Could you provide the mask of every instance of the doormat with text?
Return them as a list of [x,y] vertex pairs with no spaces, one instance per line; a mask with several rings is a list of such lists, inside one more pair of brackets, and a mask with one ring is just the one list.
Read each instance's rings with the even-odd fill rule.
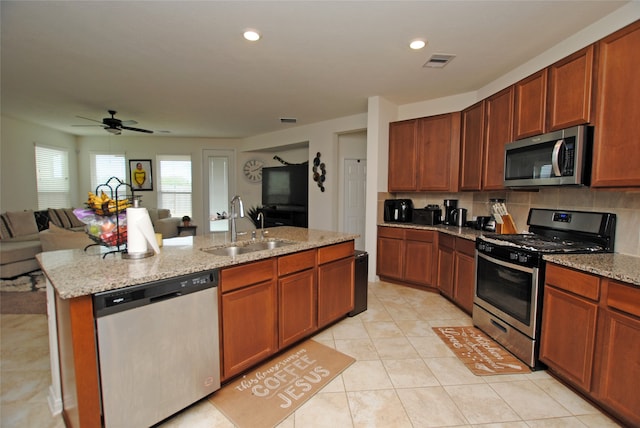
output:
[[254,370],[247,373],[210,396],[209,401],[216,407],[239,428],[272,427],[278,424],[354,362],[355,359],[312,340],[308,340],[276,357]]
[[476,375],[517,374],[530,373],[529,367],[503,348],[479,329],[471,326],[466,326],[462,327],[432,327],[436,333],[463,363]]

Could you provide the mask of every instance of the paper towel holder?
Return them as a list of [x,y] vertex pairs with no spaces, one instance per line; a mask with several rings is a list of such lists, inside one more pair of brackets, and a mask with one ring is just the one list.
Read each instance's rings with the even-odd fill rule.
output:
[[[148,258],[155,255],[155,251],[152,249],[145,252],[131,253],[128,252],[128,249],[126,249],[122,252],[121,257],[123,259],[127,259],[131,260]],[[139,198],[133,197],[133,208],[139,208],[139,204],[140,202]]]

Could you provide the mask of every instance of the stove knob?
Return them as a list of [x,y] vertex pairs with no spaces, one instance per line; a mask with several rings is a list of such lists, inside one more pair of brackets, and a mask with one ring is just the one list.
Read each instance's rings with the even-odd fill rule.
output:
[[512,260],[517,261],[518,259],[518,253],[512,252],[513,253],[509,253],[509,257],[511,261]]
[[485,250],[487,253],[491,253],[493,250],[493,246],[492,246],[488,244],[487,243]]
[[485,251],[485,247],[486,247],[484,243],[479,243],[478,245],[478,249],[483,251],[484,249]]
[[519,262],[523,263],[527,263],[529,260],[529,256],[526,254],[520,254],[518,258]]

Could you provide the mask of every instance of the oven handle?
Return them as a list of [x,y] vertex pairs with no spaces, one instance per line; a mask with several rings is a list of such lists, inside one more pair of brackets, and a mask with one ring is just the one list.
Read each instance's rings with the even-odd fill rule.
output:
[[488,262],[497,264],[501,266],[517,270],[528,273],[533,273],[536,268],[526,267],[503,261],[489,256],[479,252],[476,250],[478,256],[488,261]]

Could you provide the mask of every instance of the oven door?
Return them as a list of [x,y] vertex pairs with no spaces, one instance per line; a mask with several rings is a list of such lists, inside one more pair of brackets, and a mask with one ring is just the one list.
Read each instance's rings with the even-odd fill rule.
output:
[[537,319],[536,315],[538,310],[539,298],[539,269],[535,267],[525,267],[505,261],[494,258],[476,251],[476,281],[474,303],[532,339],[536,339]]

